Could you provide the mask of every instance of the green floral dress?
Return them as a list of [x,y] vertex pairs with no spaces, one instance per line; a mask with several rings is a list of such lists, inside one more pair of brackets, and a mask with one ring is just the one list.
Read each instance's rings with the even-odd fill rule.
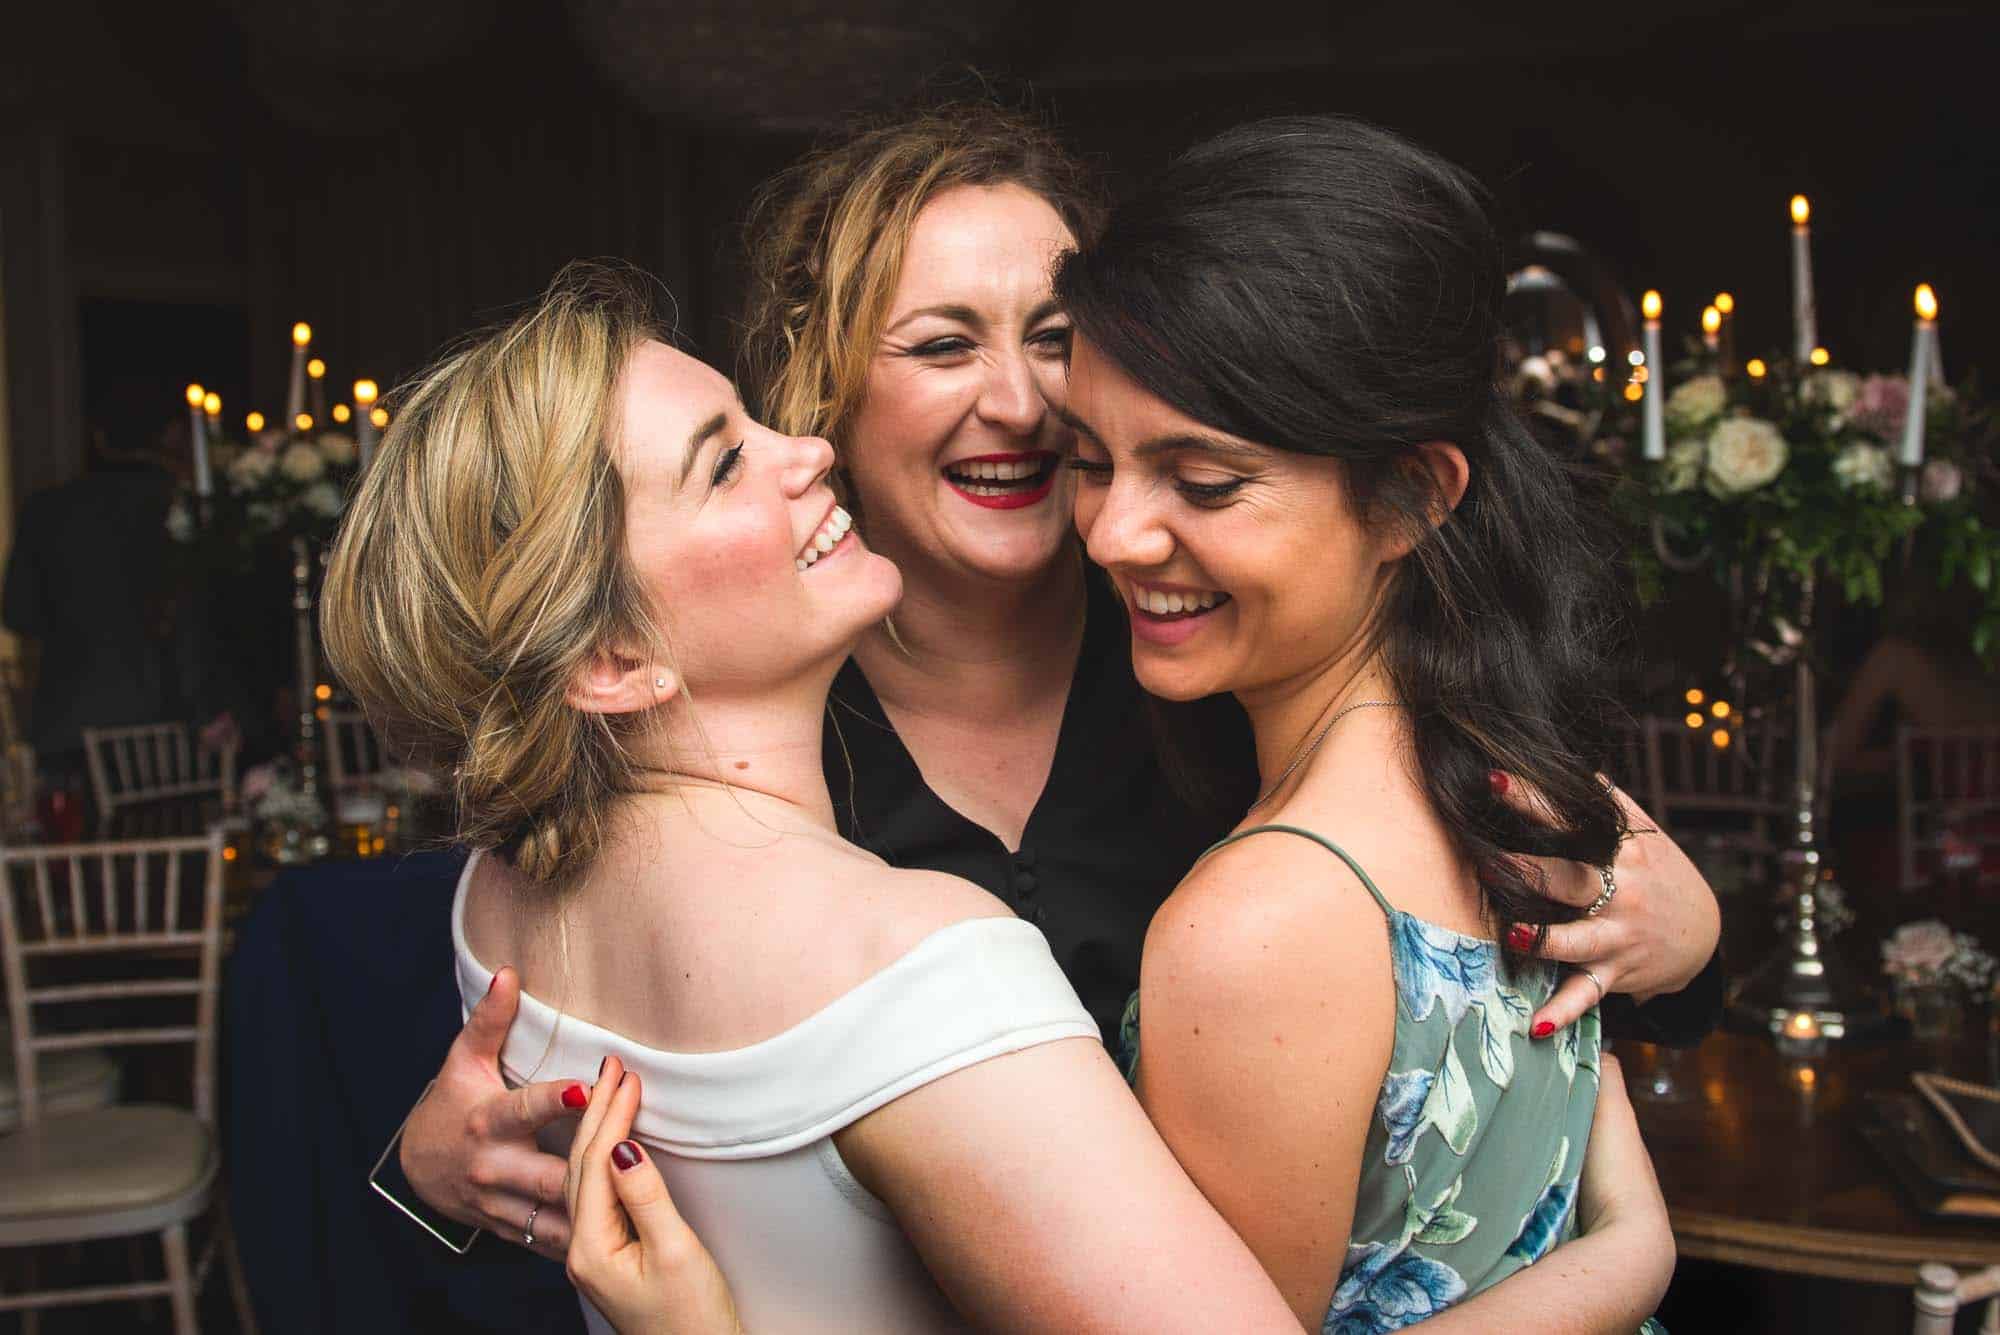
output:
[[[1265,831],[1310,838],[1343,859],[1387,915],[1398,1004],[1392,1056],[1367,1141],[1346,1260],[1321,1327],[1323,1335],[1378,1335],[1412,1325],[1532,1264],[1574,1234],[1578,1183],[1598,1095],[1600,1028],[1595,1008],[1552,1041],[1529,1041],[1529,1019],[1556,986],[1554,967],[1533,962],[1504,973],[1498,944],[1423,921],[1393,908],[1348,853],[1306,829],[1268,824],[1233,834],[1208,851]],[[1128,1080],[1135,1078],[1139,1053],[1138,999],[1135,993],[1124,1016],[1120,1055]],[[1665,1335],[1651,1320],[1643,1331]]]

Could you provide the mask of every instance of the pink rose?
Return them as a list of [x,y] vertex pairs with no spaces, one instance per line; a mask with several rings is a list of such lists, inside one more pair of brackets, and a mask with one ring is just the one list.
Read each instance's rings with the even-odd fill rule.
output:
[[1848,417],[1849,424],[1872,435],[1887,445],[1900,441],[1909,407],[1909,388],[1904,376],[1871,374],[1862,381],[1859,394]]
[[1924,464],[1921,474],[1920,490],[1922,500],[1931,504],[1947,503],[1956,499],[1960,494],[1963,483],[1962,473],[1955,463],[1946,459],[1932,459]]
[[247,770],[241,778],[241,799],[247,804],[255,804],[270,792],[277,780],[276,764],[266,763]]

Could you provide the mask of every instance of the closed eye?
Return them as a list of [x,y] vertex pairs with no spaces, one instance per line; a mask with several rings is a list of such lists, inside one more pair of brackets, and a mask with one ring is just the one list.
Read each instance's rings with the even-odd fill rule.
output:
[[719,458],[711,478],[711,487],[720,487],[737,471],[746,443],[740,442],[726,451]]

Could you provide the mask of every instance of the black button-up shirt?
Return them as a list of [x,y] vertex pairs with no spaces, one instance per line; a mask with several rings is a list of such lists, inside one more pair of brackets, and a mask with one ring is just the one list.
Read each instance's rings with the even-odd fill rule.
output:
[[[1131,668],[1124,611],[1107,581],[1094,568],[1089,572],[1085,634],[1047,782],[1026,823],[1019,850],[1010,854],[997,836],[950,807],[930,789],[855,661],[846,662],[831,691],[823,760],[841,834],[895,865],[948,872],[984,887],[1045,933],[1057,960],[1109,1044],[1114,1045],[1122,1010],[1138,983],[1141,947],[1152,914],[1205,849],[1226,834],[1254,795],[1255,753],[1242,713],[1227,701],[1205,702],[1200,720],[1239,781],[1206,810],[1184,799],[1165,776],[1156,728]],[[1713,960],[1695,987],[1637,1008],[1625,997],[1611,997],[1602,1009],[1608,1033],[1651,1041],[1694,1042],[1714,1027],[1720,1010],[1720,970]]]

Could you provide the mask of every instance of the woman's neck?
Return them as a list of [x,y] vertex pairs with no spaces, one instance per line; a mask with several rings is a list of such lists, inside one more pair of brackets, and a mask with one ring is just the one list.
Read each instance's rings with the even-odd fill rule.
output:
[[1259,774],[1259,803],[1292,786],[1309,766],[1308,753],[1342,711],[1383,703],[1398,704],[1400,699],[1378,654],[1358,645],[1307,673],[1257,690],[1237,693],[1253,728]]
[[904,596],[891,621],[894,630],[876,626],[856,645],[854,656],[875,693],[887,708],[923,715],[1017,711],[1066,696],[1080,650],[1086,597],[1082,559],[1074,544],[1066,543],[1056,560],[1030,580],[1007,582],[951,576],[915,560],[903,564]]
[[644,734],[632,745],[643,791],[654,793],[724,791],[763,798],[794,810],[811,825],[832,832],[837,826],[823,767],[822,746],[827,694],[837,663],[777,690],[762,690],[752,697],[734,698],[720,693],[678,698],[669,704],[658,733]]

